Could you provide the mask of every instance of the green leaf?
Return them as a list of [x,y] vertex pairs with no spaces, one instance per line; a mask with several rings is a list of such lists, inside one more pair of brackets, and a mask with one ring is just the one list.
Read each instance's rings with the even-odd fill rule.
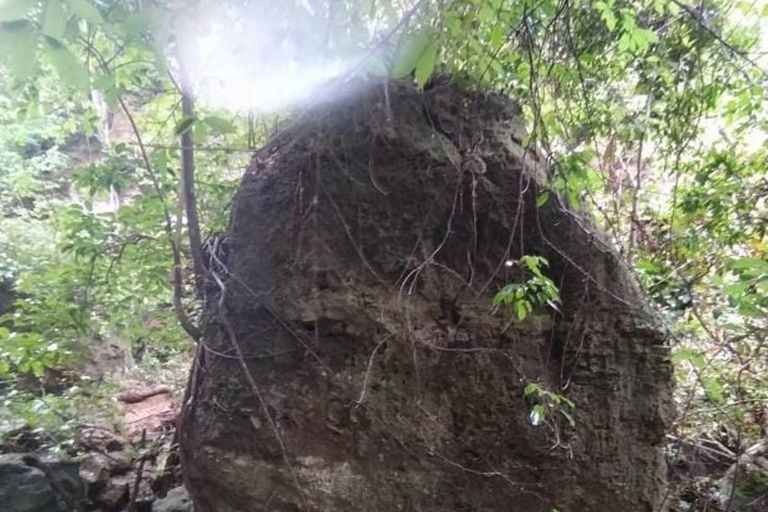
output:
[[635,46],[639,52],[645,52],[649,46],[649,45],[658,41],[658,36],[652,31],[648,29],[636,28],[632,33],[632,38]]
[[628,50],[633,50],[634,46],[633,40],[630,33],[627,32],[622,35],[619,41],[618,48],[619,52],[624,52]]
[[24,18],[37,3],[35,0],[3,0],[0,6],[0,22],[8,22],[20,20]]
[[633,14],[632,10],[628,9],[622,9],[621,14],[621,21],[622,27],[626,32],[631,33],[635,30],[637,23],[637,19]]
[[540,387],[535,383],[530,383],[528,384],[527,384],[524,390],[524,394],[525,396],[529,396],[533,394],[537,394],[540,390]]
[[191,129],[198,119],[194,116],[188,116],[179,121],[174,130],[175,135],[179,136],[182,135]]
[[731,262],[729,266],[733,270],[753,276],[763,273],[768,273],[768,262],[759,258],[745,257]]
[[47,50],[46,54],[50,62],[56,70],[61,79],[69,86],[81,92],[87,92],[89,85],[89,78],[88,73],[82,62],[65,47],[53,39],[47,38]]
[[86,21],[94,25],[99,25],[103,22],[103,18],[97,9],[87,0],[66,0],[67,4],[72,12],[77,16]]
[[515,308],[517,319],[521,321],[525,319],[528,316],[530,304],[527,300],[518,300],[515,304]]
[[604,21],[608,30],[612,32],[615,29],[617,22],[616,16],[614,14],[611,10],[608,9],[602,12],[602,18]]
[[195,123],[193,130],[193,137],[194,143],[198,145],[202,145],[205,141],[207,136],[208,130],[208,124],[204,123]]
[[232,133],[236,131],[235,125],[231,122],[223,118],[214,116],[208,116],[203,119],[203,122],[215,131],[219,133],[224,134]]
[[532,409],[529,417],[532,424],[536,426],[540,425],[543,421],[546,415],[546,411],[543,405],[537,403]]
[[30,77],[36,70],[38,63],[37,58],[38,42],[37,35],[29,22],[22,21],[5,25],[0,28],[0,49],[7,59],[8,69],[13,78],[18,81],[23,81]]
[[26,119],[35,119],[40,117],[40,107],[39,103],[35,100],[29,102],[25,112],[26,116]]
[[419,88],[423,88],[431,76],[435,68],[436,54],[436,43],[433,39],[424,51],[416,64],[415,75],[416,82]]
[[100,76],[94,80],[93,84],[93,88],[100,91],[107,91],[111,88],[115,88],[115,80],[113,75],[105,73]]
[[594,4],[596,10],[600,11],[601,18],[605,23],[608,30],[612,32],[615,28],[617,23],[617,19],[613,11],[611,6],[602,1],[599,1]]
[[127,17],[123,22],[122,25],[126,35],[136,38],[144,36],[147,32],[151,31],[154,22],[153,15],[155,14],[151,9],[147,9]]
[[687,349],[681,349],[673,353],[670,359],[673,364],[679,364],[680,362],[688,360],[698,369],[702,369],[705,365],[705,361],[703,355],[699,352],[695,350],[685,348]]
[[44,20],[42,28],[42,33],[47,36],[60,41],[63,37],[68,19],[62,5],[61,0],[48,0],[44,14]]
[[448,30],[449,35],[453,37],[461,33],[462,28],[461,27],[460,16],[454,11],[450,11],[446,14],[445,19]]
[[718,403],[722,402],[724,397],[723,390],[722,386],[716,378],[709,378],[704,380],[704,387],[708,398],[714,402]]
[[481,7],[479,13],[478,11],[477,18],[482,22],[488,22],[492,20],[496,17],[496,10],[492,6],[485,2]]
[[45,367],[42,362],[35,360],[29,361],[29,367],[32,373],[37,377],[41,377],[44,373]]
[[403,78],[413,71],[424,53],[431,43],[431,37],[426,33],[418,33],[407,41],[402,46],[395,57],[391,72],[391,77],[395,79]]
[[501,24],[496,24],[491,31],[490,38],[490,43],[492,47],[496,48],[500,47],[503,42],[504,36],[504,31],[505,27]]
[[540,208],[546,204],[549,198],[549,193],[548,191],[544,191],[537,197],[536,204],[537,207]]

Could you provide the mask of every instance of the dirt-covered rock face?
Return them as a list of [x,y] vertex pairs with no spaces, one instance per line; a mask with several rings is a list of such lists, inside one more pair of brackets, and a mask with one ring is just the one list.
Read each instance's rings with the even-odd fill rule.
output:
[[[662,443],[672,384],[664,336],[617,258],[587,221],[558,203],[554,194],[537,207],[547,172],[538,155],[522,148],[525,132],[519,106],[504,96],[463,90],[443,79],[421,93],[405,83],[373,86],[346,99],[311,110],[256,154],[234,203],[231,227],[209,281],[204,348],[183,414],[182,455],[188,487],[200,512],[268,511],[392,511],[647,512],[662,510],[666,490]],[[545,273],[561,288],[559,312],[541,308],[523,322],[511,322],[509,313],[493,308],[491,298],[505,284],[526,280],[518,265],[506,264],[525,255],[544,256],[551,262]],[[572,400],[573,427],[555,406],[549,409],[542,425],[531,425],[531,411],[538,399],[523,392],[530,382]],[[248,383],[232,343],[237,341],[254,382]]]

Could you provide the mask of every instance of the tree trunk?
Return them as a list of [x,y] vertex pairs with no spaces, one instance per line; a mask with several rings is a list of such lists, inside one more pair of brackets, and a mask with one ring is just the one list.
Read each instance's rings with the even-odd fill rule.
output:
[[[199,511],[470,511],[653,512],[663,509],[666,482],[662,443],[671,401],[671,371],[665,338],[627,272],[590,223],[551,196],[539,207],[547,170],[536,153],[521,146],[526,134],[519,105],[501,95],[464,90],[441,78],[423,93],[404,83],[390,83],[388,106],[381,87],[359,87],[345,98],[310,110],[257,153],[236,197],[229,232],[229,256],[215,272],[219,295],[208,297],[204,337],[208,360],[183,411],[182,457],[187,484]],[[545,305],[520,322],[492,306],[492,297],[503,285],[528,279],[512,261],[524,255],[546,256],[551,265],[544,270],[561,289],[559,312]],[[524,391],[529,382],[575,403],[558,405]],[[545,404],[544,422],[532,425],[531,408]]]
[[[202,241],[198,216],[195,189],[195,170],[194,149],[192,141],[192,130],[187,130],[181,136],[181,153],[182,171],[181,178],[182,198],[185,209],[195,283],[198,294],[201,298],[204,292],[205,272],[203,259]],[[183,65],[180,69],[180,90],[182,97],[182,113],[185,118],[194,117],[194,102],[192,88]]]

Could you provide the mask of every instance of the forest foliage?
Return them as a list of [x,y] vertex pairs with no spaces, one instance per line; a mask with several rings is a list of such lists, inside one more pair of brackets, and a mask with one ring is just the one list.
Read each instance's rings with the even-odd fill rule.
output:
[[[230,93],[215,56],[205,57],[197,45],[207,36],[209,46],[223,45],[243,70],[242,82],[267,82],[290,64],[299,75],[314,76],[319,67],[335,69],[335,78],[363,77],[374,82],[411,77],[422,88],[440,71],[465,84],[501,91],[521,101],[530,133],[524,144],[538,149],[550,163],[550,191],[539,197],[540,206],[557,194],[594,217],[652,301],[669,334],[677,384],[677,417],[669,436],[672,460],[693,447],[711,455],[711,466],[723,469],[766,438],[768,389],[768,273],[765,85],[768,68],[761,33],[768,17],[768,3],[725,0],[422,0],[410,3],[393,0],[249,2],[94,0],[5,0],[0,3],[0,292],[14,301],[0,319],[0,378],[4,379],[2,422],[20,414],[39,424],[50,409],[53,426],[72,416],[71,403],[17,386],[23,377],[76,366],[97,345],[117,337],[154,354],[187,353],[193,344],[176,319],[181,310],[193,324],[198,314],[192,277],[175,283],[174,258],[191,270],[194,250],[181,153],[194,154],[196,210],[203,239],[226,228],[230,201],[252,150],[291,119],[294,105],[279,96],[272,111],[225,101],[207,101],[219,78]],[[558,291],[542,270],[546,263],[532,254],[525,262],[531,279],[500,290],[495,302],[512,306],[513,321],[523,321],[535,305],[557,310]],[[262,29],[265,18],[280,26],[267,39],[247,36]],[[560,397],[559,389],[529,388],[538,397]],[[73,397],[95,392],[82,383],[65,391]],[[293,50],[270,53],[264,47],[284,47],[294,41]],[[213,11],[219,22],[206,21]]]

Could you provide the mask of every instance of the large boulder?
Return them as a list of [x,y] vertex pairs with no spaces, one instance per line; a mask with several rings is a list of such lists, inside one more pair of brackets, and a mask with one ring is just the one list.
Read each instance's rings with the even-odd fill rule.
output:
[[[404,82],[358,88],[354,95],[307,111],[256,154],[236,196],[229,232],[211,256],[201,366],[194,374],[182,416],[181,453],[187,486],[199,512],[292,511],[469,511],[654,512],[663,509],[666,482],[662,443],[671,400],[671,375],[665,338],[624,266],[587,219],[565,206],[552,191],[546,197],[547,167],[535,151],[523,147],[526,136],[520,107],[506,96],[462,89],[441,78],[423,92]],[[514,261],[525,255],[543,256],[551,263],[543,272],[560,288],[561,304],[537,307],[522,321],[491,304],[495,293],[508,283],[525,283],[533,276]]]
[[27,454],[2,454],[0,458],[0,508],[5,512],[71,512],[73,503],[79,503],[83,500],[84,486],[78,475],[78,464],[72,461],[49,458],[32,458]]

